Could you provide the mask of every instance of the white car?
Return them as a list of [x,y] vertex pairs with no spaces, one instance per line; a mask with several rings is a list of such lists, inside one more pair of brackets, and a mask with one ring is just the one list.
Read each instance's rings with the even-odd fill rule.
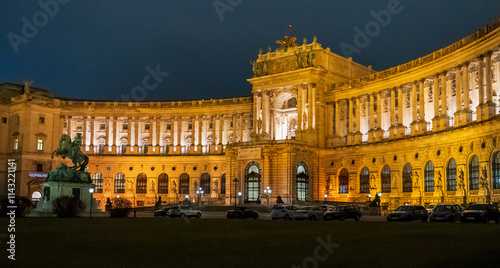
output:
[[183,218],[188,217],[188,218],[193,217],[200,218],[202,214],[200,210],[195,209],[189,206],[181,205],[179,206],[173,206],[167,213],[168,216],[172,218],[177,217]]
[[321,207],[317,206],[313,207],[312,206],[308,206],[300,208],[294,212],[294,219],[298,220],[305,219],[313,220],[322,219],[324,214],[324,210]]
[[273,220],[280,219],[291,220],[294,215],[294,214],[297,209],[295,206],[285,205],[276,205],[272,208],[271,217]]

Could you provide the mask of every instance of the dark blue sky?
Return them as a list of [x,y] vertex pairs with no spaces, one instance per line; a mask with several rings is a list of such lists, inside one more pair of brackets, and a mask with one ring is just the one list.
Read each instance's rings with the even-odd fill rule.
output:
[[[65,4],[58,4],[59,10],[48,15],[37,1],[4,0],[0,6],[0,82],[21,83],[25,80],[34,80],[34,86],[48,89],[56,96],[70,98],[120,100],[122,95],[131,95],[134,87],[142,85],[143,78],[148,75],[147,66],[169,73],[158,86],[142,95],[135,91],[136,95],[147,100],[181,100],[223,98],[251,95],[251,85],[245,80],[252,75],[249,59],[256,59],[260,47],[266,52],[268,46],[277,47],[275,40],[281,39],[288,24],[293,25],[293,32],[300,44],[305,36],[310,43],[315,34],[323,47],[330,47],[334,53],[342,55],[341,43],[353,44],[356,26],[362,29],[373,19],[371,11],[387,10],[388,1],[368,0],[307,1],[289,0],[216,0],[220,3],[240,3],[224,13],[221,21],[212,0],[188,0],[178,1],[156,0],[143,1],[111,0],[64,0]],[[447,0],[401,0],[402,13],[392,15],[390,23],[380,31],[360,53],[352,55],[354,61],[381,70],[412,60],[448,45],[500,17],[500,0],[467,1]],[[38,33],[23,37],[23,16],[32,24],[36,20]],[[25,39],[17,45],[17,54],[9,38],[16,35]],[[52,3],[57,0],[40,0],[44,3]]]

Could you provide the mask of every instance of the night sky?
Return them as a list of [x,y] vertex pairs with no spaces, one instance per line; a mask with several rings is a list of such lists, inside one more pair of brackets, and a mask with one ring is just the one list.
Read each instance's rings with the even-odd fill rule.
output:
[[[282,39],[288,25],[293,25],[293,34],[301,45],[303,36],[310,42],[315,34],[324,48],[330,47],[332,52],[342,55],[341,43],[354,45],[355,27],[362,29],[374,19],[371,13],[388,9],[389,0],[380,1],[368,0],[309,1],[275,0],[193,0],[173,1],[159,0],[137,1],[115,0],[97,1],[60,0],[56,10],[55,0],[42,0],[49,12],[36,1],[3,0],[0,6],[0,82],[22,83],[26,80],[34,81],[34,86],[48,89],[56,97],[102,100],[124,100],[134,92],[137,96],[133,100],[187,100],[251,96],[251,85],[245,80],[252,76],[249,60],[255,60],[260,47],[266,52],[268,46],[278,47],[274,40]],[[453,43],[500,17],[500,0],[467,1],[447,0],[434,1],[400,0],[400,14],[392,14],[390,22],[376,35],[370,38],[370,43],[352,56],[354,61],[381,70],[407,62]],[[142,93],[132,88],[143,85],[143,78],[158,67],[161,73],[156,87]],[[150,85],[157,82],[151,79]]]

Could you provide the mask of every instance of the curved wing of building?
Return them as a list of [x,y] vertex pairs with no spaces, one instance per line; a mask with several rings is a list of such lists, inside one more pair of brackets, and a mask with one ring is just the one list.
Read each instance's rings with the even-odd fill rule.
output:
[[[382,207],[392,209],[403,204],[490,202],[498,203],[500,199],[499,107],[500,75],[500,19],[467,37],[421,58],[378,72],[333,53],[316,42],[260,54],[253,64],[252,97],[240,97],[229,99],[163,102],[112,102],[54,99],[48,91],[26,85],[6,83],[0,85],[0,113],[2,118],[0,134],[1,184],[7,186],[7,159],[15,159],[17,164],[18,195],[31,197],[35,201],[44,200],[42,184],[48,171],[60,164],[49,156],[57,147],[62,132],[73,137],[79,132],[83,138],[82,151],[90,156],[89,170],[96,186],[95,197],[103,209],[107,198],[119,195],[129,199],[137,206],[152,206],[161,198],[162,202],[171,203],[186,199],[214,204],[227,204],[236,202],[259,203],[273,203],[279,196],[287,203],[323,200],[334,201],[363,202],[380,192]],[[0,196],[7,195],[7,187],[0,187]]]

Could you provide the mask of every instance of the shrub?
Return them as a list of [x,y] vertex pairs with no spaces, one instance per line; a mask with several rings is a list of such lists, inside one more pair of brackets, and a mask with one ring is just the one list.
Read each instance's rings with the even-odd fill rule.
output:
[[110,216],[113,217],[127,217],[130,212],[132,205],[132,203],[127,199],[123,198],[119,197],[121,198],[113,198],[112,201],[112,208],[110,211]]
[[57,215],[58,217],[63,218],[69,218],[76,217],[83,211],[85,207],[84,203],[80,200],[69,196],[61,196],[52,201],[53,207],[53,213]]
[[15,213],[16,217],[23,217],[27,215],[31,212],[32,209],[31,200],[25,197],[16,197],[14,200],[14,204],[9,204],[9,199],[7,198],[2,199],[1,201],[0,208],[1,206],[0,212],[0,216],[5,217],[9,216],[6,214],[8,213],[12,210],[7,208],[7,206],[17,206],[17,209],[15,209]]

